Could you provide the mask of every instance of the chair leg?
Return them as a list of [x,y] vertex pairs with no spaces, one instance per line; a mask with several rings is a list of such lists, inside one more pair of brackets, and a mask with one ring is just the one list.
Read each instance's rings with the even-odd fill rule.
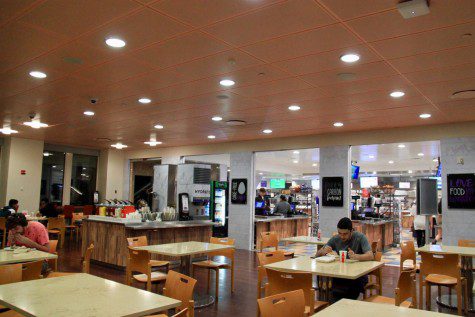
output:
[[456,285],[457,299],[457,307],[458,315],[462,316],[463,315],[462,310],[462,287],[461,283],[459,283]]
[[424,285],[423,281],[422,274],[419,274],[419,309],[423,310],[423,289]]
[[431,309],[431,287],[430,283],[427,283],[426,281],[426,310],[430,311]]
[[442,286],[438,285],[438,297],[440,300],[441,296],[441,287]]
[[216,276],[215,274],[216,278],[215,285],[216,290],[215,291],[216,297],[215,299],[216,303],[218,302],[219,298],[219,269],[216,269],[218,270],[214,270],[216,271]]
[[231,292],[234,292],[234,262],[233,265],[231,267]]
[[211,270],[209,269],[207,269],[207,291],[208,295],[210,291],[210,286]]

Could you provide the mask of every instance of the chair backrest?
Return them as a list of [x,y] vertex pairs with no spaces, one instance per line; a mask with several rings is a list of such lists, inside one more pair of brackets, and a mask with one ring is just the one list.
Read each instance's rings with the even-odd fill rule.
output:
[[378,246],[379,242],[379,239],[378,241],[373,241],[371,244],[371,248],[374,255],[377,251]]
[[0,285],[19,282],[22,281],[22,264],[10,264],[8,265],[1,265],[0,268]]
[[274,250],[276,251],[266,252],[261,252],[257,253],[258,261],[260,266],[263,266],[269,264],[286,260],[285,253],[284,251],[280,250]]
[[84,214],[82,212],[80,213],[73,213],[72,216],[72,224],[74,224],[74,222],[78,220],[82,220],[84,218]]
[[148,245],[148,241],[146,236],[140,236],[136,237],[133,237],[127,238],[127,242],[129,247],[137,247],[146,246]]
[[193,303],[193,296],[194,288],[196,284],[197,280],[185,275],[169,269],[164,288],[163,295],[169,297],[179,300],[183,303],[181,305],[178,309],[180,310],[189,308],[191,311]]
[[58,240],[49,240],[49,253],[56,254],[57,254],[57,250]]
[[[216,250],[218,251],[209,252],[207,256],[211,258],[215,256],[223,256],[230,259],[234,260],[234,252],[235,252],[234,248],[228,248],[230,249]],[[235,239],[231,238],[223,238],[211,237],[210,239],[210,243],[215,244],[219,244],[223,245],[234,246],[235,244]]]
[[475,240],[458,240],[458,246],[461,247],[475,247]]
[[1,229],[4,233],[6,229],[6,217],[0,217],[0,231]]
[[382,258],[382,252],[378,251],[376,253],[375,251],[374,257],[374,261],[376,261],[381,262]]
[[47,227],[49,230],[54,229],[63,229],[65,226],[65,218],[59,217],[55,218],[48,218],[48,222]]
[[411,307],[417,307],[416,283],[415,276],[415,270],[411,271],[401,271],[398,281],[397,288],[395,288],[395,305],[398,306],[403,302],[410,298],[411,298]]
[[83,273],[90,273],[90,261],[92,253],[94,249],[94,245],[92,242],[89,247],[86,249],[83,260]]
[[277,251],[278,247],[278,237],[276,233],[272,231],[270,232],[261,232],[260,235],[261,242],[260,247],[260,251],[262,251],[262,249],[270,247],[274,247]]
[[268,280],[268,284],[266,285],[265,296],[275,295],[282,293],[301,289],[304,293],[305,301],[306,306],[314,307],[315,299],[315,291],[312,285],[312,273],[290,273],[278,271],[270,269],[266,269],[267,273]]
[[412,240],[408,240],[410,241],[402,241],[401,244],[400,266],[400,271],[402,271],[404,266],[404,262],[407,260],[412,260],[412,264],[415,268],[416,262],[416,255],[414,243]]
[[283,317],[294,316],[299,317],[304,316],[305,310],[305,299],[303,290],[294,290],[296,291],[287,292],[266,297],[258,300],[258,308],[262,317]]
[[22,265],[22,281],[26,281],[39,279],[41,278],[41,274],[44,261],[38,261],[34,262],[30,262],[24,263]]
[[129,252],[128,261],[128,267],[131,273],[132,272],[139,272],[143,274],[148,274],[150,270],[150,266],[148,265],[150,260],[150,254],[148,251],[144,250],[136,250],[130,247],[128,247]]
[[83,210],[82,210],[84,215],[90,215],[94,213],[94,206],[92,205],[85,205],[84,207],[83,205]]
[[457,254],[448,254],[436,253],[420,252],[421,258],[420,274],[424,277],[429,274],[438,274],[450,276],[459,279],[461,278],[461,273],[459,264],[460,262],[460,256]]
[[73,214],[75,210],[75,207],[71,205],[64,205],[63,208],[63,213],[64,217],[69,219],[73,217]]

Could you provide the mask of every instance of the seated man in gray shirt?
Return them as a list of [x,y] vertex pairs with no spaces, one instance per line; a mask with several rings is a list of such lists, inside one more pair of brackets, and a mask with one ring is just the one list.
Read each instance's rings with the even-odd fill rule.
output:
[[290,214],[291,212],[291,207],[289,203],[288,203],[285,195],[280,195],[280,201],[276,206],[274,210],[274,213],[278,213],[282,214],[286,216]]
[[[348,258],[360,261],[370,261],[374,259],[374,257],[369,243],[365,235],[359,232],[353,231],[351,219],[345,217],[340,220],[337,225],[338,235],[333,236],[323,248],[317,251],[317,257],[329,254],[339,253],[339,251],[348,251]],[[368,282],[368,278],[366,275],[355,280],[342,279],[338,278],[334,278],[332,282],[332,302],[335,302],[342,298],[354,299],[355,300],[358,298],[360,293],[364,291],[364,285]]]

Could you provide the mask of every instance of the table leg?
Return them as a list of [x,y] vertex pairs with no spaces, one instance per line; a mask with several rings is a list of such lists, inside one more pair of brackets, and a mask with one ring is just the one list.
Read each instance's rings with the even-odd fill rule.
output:
[[182,256],[181,258],[180,269],[181,273],[185,275],[190,276],[191,270],[191,255],[186,255],[188,256]]
[[[194,303],[195,308],[201,308],[206,307],[211,305],[215,302],[215,298],[213,296],[206,294],[199,294],[195,293],[193,297],[194,297],[194,299],[195,305]],[[192,260],[191,254],[186,256],[182,256],[181,258],[180,267],[180,272],[185,275],[190,276],[191,272]]]

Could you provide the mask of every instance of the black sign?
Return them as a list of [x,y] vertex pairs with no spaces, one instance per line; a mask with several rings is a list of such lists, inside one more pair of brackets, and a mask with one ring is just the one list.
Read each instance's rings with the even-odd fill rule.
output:
[[231,200],[232,204],[247,204],[247,179],[232,179],[231,186]]
[[449,208],[468,209],[475,209],[475,174],[447,174],[447,188],[448,206]]
[[322,206],[343,207],[343,177],[322,177]]

